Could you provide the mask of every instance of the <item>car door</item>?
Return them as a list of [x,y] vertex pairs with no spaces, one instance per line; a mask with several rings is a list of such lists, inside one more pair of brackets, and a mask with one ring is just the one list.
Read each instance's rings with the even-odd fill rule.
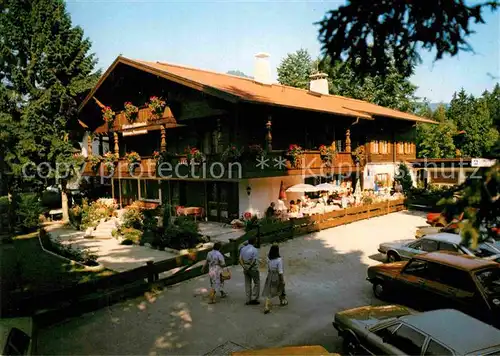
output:
[[411,243],[404,248],[399,251],[401,258],[408,260],[414,256],[426,252],[432,252],[438,250],[438,245],[437,241],[424,237],[412,243]]
[[422,297],[423,288],[427,274],[426,269],[427,271],[428,262],[417,258],[412,258],[407,264],[401,272],[394,278],[395,290],[399,292],[399,296],[411,301],[418,302]]
[[428,309],[441,308],[450,308],[451,302],[457,292],[453,286],[447,283],[447,275],[449,272],[450,267],[434,262],[429,262],[427,272],[426,280],[422,287],[422,299],[425,304],[423,306]]

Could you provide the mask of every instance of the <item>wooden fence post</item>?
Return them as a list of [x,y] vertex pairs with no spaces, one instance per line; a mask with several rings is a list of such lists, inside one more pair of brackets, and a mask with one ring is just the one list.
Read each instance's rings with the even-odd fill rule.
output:
[[155,273],[154,270],[154,261],[147,261],[146,264],[148,268],[148,283],[152,283],[158,280],[159,278],[159,274]]
[[230,238],[229,240],[230,248],[230,252],[231,264],[234,265],[238,265],[239,256],[238,255],[238,247],[236,242],[234,239]]

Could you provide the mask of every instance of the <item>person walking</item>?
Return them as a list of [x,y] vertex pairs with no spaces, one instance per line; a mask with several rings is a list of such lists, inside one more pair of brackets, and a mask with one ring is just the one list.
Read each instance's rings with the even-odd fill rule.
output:
[[227,295],[223,289],[224,285],[224,281],[221,277],[222,272],[225,265],[225,260],[223,254],[220,252],[221,244],[220,242],[216,242],[213,247],[212,251],[208,252],[205,263],[202,268],[203,273],[208,265],[209,272],[210,284],[211,288],[209,298],[210,296],[210,303],[212,304],[216,302],[216,296],[217,292],[220,292],[221,299],[227,296]]
[[[260,280],[258,260],[258,251],[255,247],[256,237],[250,237],[247,244],[241,248],[240,253],[240,257],[239,262],[243,269],[245,280],[246,301],[246,305],[256,305],[260,304],[259,300],[260,288]],[[253,283],[253,289],[252,286],[252,281]]]
[[268,272],[263,291],[262,296],[266,297],[264,313],[266,314],[270,312],[272,304],[271,299],[279,295],[280,305],[284,306],[288,304],[286,297],[284,277],[283,262],[279,252],[279,247],[277,244],[273,244],[269,250],[267,262],[268,266]]

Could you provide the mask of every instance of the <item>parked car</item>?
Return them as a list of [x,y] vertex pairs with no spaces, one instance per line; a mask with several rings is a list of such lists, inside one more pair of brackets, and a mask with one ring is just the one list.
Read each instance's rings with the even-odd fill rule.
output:
[[369,306],[352,309],[336,313],[333,324],[343,339],[344,349],[349,354],[394,355],[498,355],[500,351],[500,330],[495,328],[456,310],[446,309],[417,313],[405,307],[397,305],[389,305],[385,306]]
[[459,225],[457,221],[454,221],[450,223],[443,227],[439,226],[422,226],[417,228],[415,236],[418,239],[424,236],[436,234],[442,232],[455,233],[459,233]]
[[26,317],[22,317],[18,318],[0,318],[0,339],[2,355],[29,355],[36,354],[36,334],[34,324],[32,318]]
[[451,308],[463,311],[493,325],[500,326],[500,264],[496,262],[453,253],[439,252],[431,252],[426,254],[416,255],[410,260],[378,265],[369,267],[367,272],[369,281],[373,284],[373,291],[376,297],[382,299],[390,297],[406,297],[414,303],[426,308]]
[[248,350],[233,352],[230,356],[252,356],[256,355],[269,356],[274,356],[303,355],[330,355],[341,356],[336,353],[329,353],[324,347],[317,345],[313,345],[311,346],[292,346],[276,348],[272,348],[253,350]]
[[479,257],[488,257],[494,255],[500,254],[500,241],[493,241],[480,243],[474,250],[461,244],[463,239],[459,234],[445,233],[440,233],[432,235],[428,235],[417,240],[412,239],[408,240],[401,240],[393,242],[379,244],[378,252],[385,254],[388,262],[393,262],[403,260],[408,260],[416,255],[428,252],[441,251],[450,251],[462,254]]

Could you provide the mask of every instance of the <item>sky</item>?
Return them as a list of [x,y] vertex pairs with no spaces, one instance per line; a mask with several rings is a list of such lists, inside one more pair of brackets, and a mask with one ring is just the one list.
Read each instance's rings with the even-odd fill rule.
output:
[[[321,54],[321,45],[318,40],[318,26],[313,23],[322,19],[328,11],[345,3],[339,0],[325,1],[202,1],[136,0],[132,1],[80,0],[67,0],[67,9],[71,15],[74,24],[83,28],[86,36],[94,43],[92,49],[99,59],[98,67],[105,70],[119,54],[132,58],[181,64],[225,73],[230,70],[238,70],[253,76],[254,55],[259,52],[269,52],[273,76],[276,80],[276,68],[285,56],[301,48],[307,49],[314,58]],[[463,87],[469,94],[480,95],[485,90],[491,90],[500,79],[500,11],[493,13],[487,11],[485,15],[486,24],[472,26],[476,32],[468,39],[476,53],[461,53],[457,56],[434,62],[432,53],[422,52],[423,63],[417,67],[411,81],[418,86],[417,96],[433,102],[449,102],[454,92]]]

